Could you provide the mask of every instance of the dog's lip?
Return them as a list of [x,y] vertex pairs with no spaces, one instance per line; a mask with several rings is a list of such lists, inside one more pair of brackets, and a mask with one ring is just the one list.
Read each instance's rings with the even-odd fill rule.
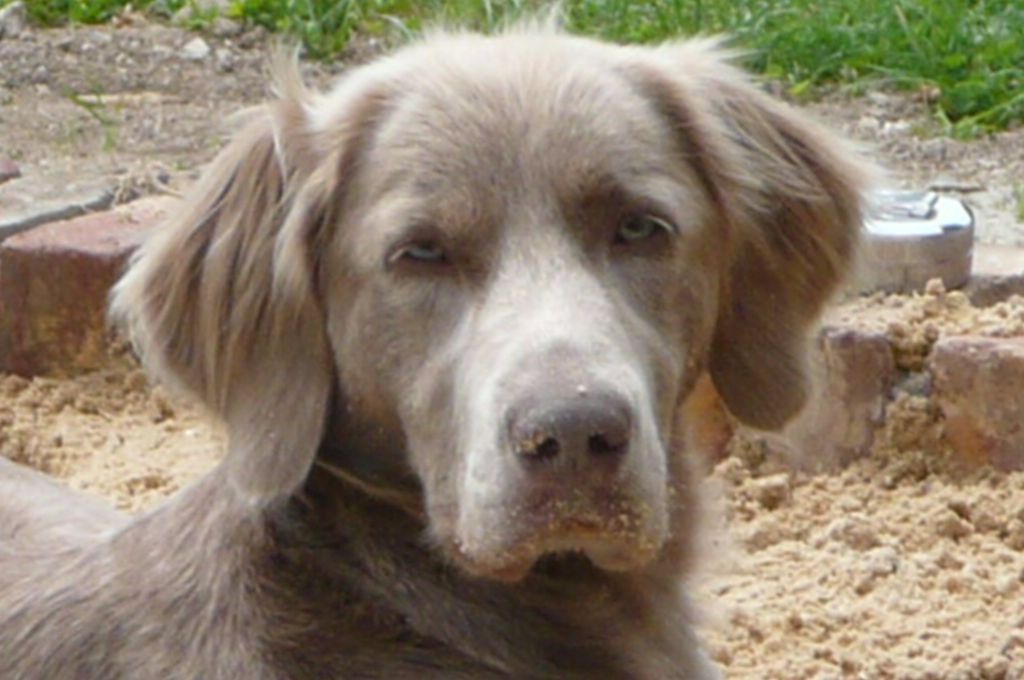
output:
[[485,554],[470,551],[456,541],[456,553],[460,562],[467,571],[477,576],[505,582],[516,582],[525,578],[537,562],[548,556],[571,553],[581,554],[598,568],[610,572],[630,571],[641,567],[653,560],[664,544],[666,536],[649,536],[631,526],[611,527],[588,518],[570,517],[538,534],[518,537],[500,548]]

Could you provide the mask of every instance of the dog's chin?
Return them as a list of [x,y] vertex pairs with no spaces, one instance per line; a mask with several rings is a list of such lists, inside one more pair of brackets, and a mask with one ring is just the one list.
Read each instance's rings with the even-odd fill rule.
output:
[[569,529],[519,541],[485,551],[467,551],[464,544],[457,544],[455,550],[456,564],[475,577],[510,583],[520,582],[536,569],[556,563],[583,561],[600,571],[615,572],[627,572],[642,569],[657,556],[665,542],[665,535],[647,537],[643,534],[631,534],[613,533],[606,529],[587,525],[575,525]]

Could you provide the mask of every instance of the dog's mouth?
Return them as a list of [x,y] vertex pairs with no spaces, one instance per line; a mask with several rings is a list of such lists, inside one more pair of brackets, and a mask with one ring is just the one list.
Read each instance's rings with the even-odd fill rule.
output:
[[[600,379],[592,377],[593,370],[582,370],[578,380],[536,378],[511,404],[483,409],[479,425],[468,428],[457,471],[454,504],[436,506],[440,532],[450,554],[468,573],[510,582],[524,578],[541,558],[568,553],[582,555],[599,570],[620,572],[640,569],[654,559],[668,540],[670,482],[665,445],[651,406],[655,398],[643,379],[631,374]],[[537,370],[533,364],[522,370]]]
[[477,576],[508,582],[516,582],[527,576],[538,564],[569,555],[585,559],[600,570],[618,572],[635,570],[647,564],[659,553],[667,538],[666,522],[663,511],[644,503],[623,503],[619,502],[583,512],[565,512],[565,508],[522,509],[508,513],[505,522],[486,533],[476,532],[456,539],[454,548],[458,562],[469,572]]

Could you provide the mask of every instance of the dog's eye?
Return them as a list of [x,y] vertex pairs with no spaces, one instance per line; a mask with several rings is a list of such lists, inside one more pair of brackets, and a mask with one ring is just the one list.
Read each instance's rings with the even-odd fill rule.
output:
[[444,250],[436,242],[428,241],[423,241],[407,245],[401,248],[390,258],[391,262],[395,262],[399,260],[408,260],[422,263],[435,264],[441,264],[447,262],[447,256]]
[[620,225],[613,241],[617,244],[626,244],[645,240],[653,237],[661,233],[675,233],[674,226],[666,220],[647,214],[630,216]]

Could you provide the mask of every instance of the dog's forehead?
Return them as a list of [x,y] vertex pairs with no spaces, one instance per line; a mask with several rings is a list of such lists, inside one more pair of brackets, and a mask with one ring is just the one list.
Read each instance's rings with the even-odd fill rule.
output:
[[505,195],[540,184],[569,191],[583,185],[605,181],[610,174],[640,174],[667,169],[674,145],[670,128],[602,50],[564,38],[544,41],[483,40],[430,54],[408,72],[408,82],[377,134],[374,152],[393,173],[385,181],[414,174],[415,185],[428,189],[443,187],[450,191],[462,183],[467,193],[499,189]]
[[[681,225],[704,225],[710,208],[695,168],[688,163],[678,131],[650,95],[630,79],[632,61],[619,58],[615,47],[561,36],[539,39],[475,39],[468,46],[444,43],[439,50],[426,45],[386,64],[391,96],[368,141],[351,186],[351,214],[360,216],[350,231],[349,256],[373,270],[384,252],[427,224],[470,249],[513,234],[570,228],[587,241],[604,231],[618,208],[652,209]],[[602,206],[608,207],[607,218],[589,219]]]

